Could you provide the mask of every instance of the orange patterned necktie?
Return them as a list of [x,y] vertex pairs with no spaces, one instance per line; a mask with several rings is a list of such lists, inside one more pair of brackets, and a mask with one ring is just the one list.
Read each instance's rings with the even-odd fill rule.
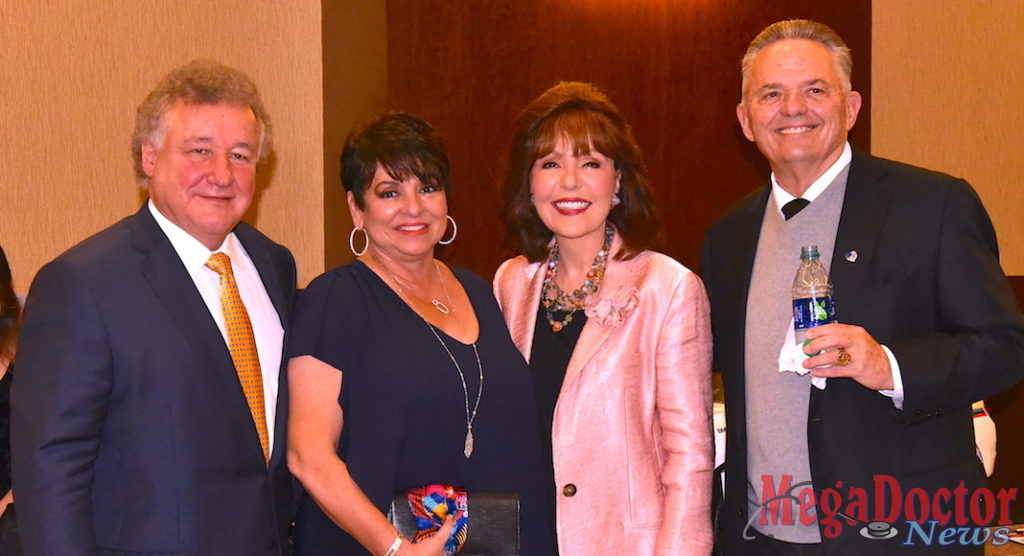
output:
[[225,253],[214,253],[205,265],[219,274],[221,290],[220,296],[231,356],[250,409],[259,437],[265,458],[269,463],[269,437],[265,413],[262,375],[254,335],[248,314],[240,296],[233,274],[230,258]]

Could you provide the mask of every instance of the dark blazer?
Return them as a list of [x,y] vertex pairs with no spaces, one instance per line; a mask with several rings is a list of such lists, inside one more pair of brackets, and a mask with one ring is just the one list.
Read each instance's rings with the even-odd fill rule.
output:
[[[842,482],[841,492],[853,485],[874,492],[874,475],[890,475],[899,481],[903,499],[913,486],[933,493],[940,488],[955,489],[962,480],[970,490],[984,485],[984,473],[975,453],[970,404],[1011,387],[1024,375],[1024,324],[999,263],[995,234],[989,218],[973,189],[964,180],[854,152],[831,265],[838,321],[862,326],[880,343],[890,347],[900,366],[905,392],[903,411],[897,410],[890,399],[849,379],[829,379],[826,390],[811,389],[807,430],[812,478],[816,492]],[[704,241],[702,269],[711,304],[715,368],[723,374],[727,421],[726,494],[720,517],[719,543],[728,555],[746,553],[742,536],[747,520],[747,483],[745,395],[744,376],[744,339],[746,302],[761,223],[771,186],[758,190],[712,227]],[[890,554],[906,539],[906,517],[902,513],[895,524],[901,533],[891,541],[866,540],[859,533],[860,526],[846,526],[837,538],[822,537],[828,554]],[[936,547],[919,547],[924,554],[936,554]],[[867,517],[875,520],[873,495]],[[857,252],[855,262],[847,261],[849,252]]]
[[[145,205],[141,210],[67,251],[39,271],[30,290],[19,347],[18,378],[13,390],[13,464],[21,536],[26,554],[44,556],[145,554],[234,555],[281,554],[286,551],[292,480],[286,468],[287,383],[282,373],[277,408],[274,449],[268,469],[228,348],[214,320],[176,252]],[[295,285],[295,263],[289,251],[243,223],[234,231],[256,266],[283,325],[287,324]]]

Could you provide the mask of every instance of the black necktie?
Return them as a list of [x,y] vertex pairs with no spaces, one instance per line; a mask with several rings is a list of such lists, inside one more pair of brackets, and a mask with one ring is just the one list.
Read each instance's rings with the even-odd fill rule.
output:
[[781,208],[786,220],[790,219],[810,203],[807,199],[797,198],[790,201]]

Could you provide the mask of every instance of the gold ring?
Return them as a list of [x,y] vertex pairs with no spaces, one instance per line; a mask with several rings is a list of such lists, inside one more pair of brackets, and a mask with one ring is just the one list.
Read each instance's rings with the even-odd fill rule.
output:
[[849,353],[842,349],[840,349],[837,359],[837,365],[846,367],[852,363],[852,358]]

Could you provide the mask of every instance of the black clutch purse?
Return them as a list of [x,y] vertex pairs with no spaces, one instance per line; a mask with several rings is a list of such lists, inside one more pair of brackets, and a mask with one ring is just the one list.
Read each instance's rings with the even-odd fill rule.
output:
[[[519,515],[519,500],[517,494],[501,493],[467,493],[468,535],[460,553],[461,556],[520,556],[519,543],[520,534]],[[411,510],[407,494],[398,492],[393,498],[388,515],[389,519],[403,537],[410,539],[414,538],[418,531],[417,521]]]

